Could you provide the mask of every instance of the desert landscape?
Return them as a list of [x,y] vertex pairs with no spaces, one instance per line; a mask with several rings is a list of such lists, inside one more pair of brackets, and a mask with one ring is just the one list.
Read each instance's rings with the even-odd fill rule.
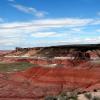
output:
[[[56,100],[52,98],[54,97],[58,100],[68,100],[62,98],[60,94],[65,93],[65,94],[70,93],[77,93],[77,97],[78,99],[77,100],[87,100],[85,96],[84,97],[84,93],[85,95],[90,93],[91,95],[95,93],[95,97],[97,95],[99,99],[100,97],[100,95],[98,95],[100,91],[100,63],[99,54],[100,52],[98,48],[99,48],[99,44],[97,45],[85,45],[79,46],[81,45],[66,46],[60,46],[48,47],[42,48],[44,47],[30,48],[16,48],[15,50],[3,53],[1,50],[0,63],[0,100]],[[87,56],[83,54],[88,54],[86,53],[90,54]],[[96,100],[100,100],[98,99],[96,99]],[[51,99],[49,98],[52,97]],[[59,99],[60,98],[61,98],[63,99]],[[76,100],[76,99],[72,99],[75,100]]]
[[0,100],[100,100],[100,0],[0,0]]

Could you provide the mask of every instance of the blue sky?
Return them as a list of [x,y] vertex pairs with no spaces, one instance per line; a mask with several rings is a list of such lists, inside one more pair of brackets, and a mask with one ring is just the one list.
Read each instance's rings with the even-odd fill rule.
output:
[[8,50],[9,49],[13,49],[16,47],[27,47],[46,46],[57,45],[74,44],[93,43],[100,43],[100,0],[0,0],[0,49]]

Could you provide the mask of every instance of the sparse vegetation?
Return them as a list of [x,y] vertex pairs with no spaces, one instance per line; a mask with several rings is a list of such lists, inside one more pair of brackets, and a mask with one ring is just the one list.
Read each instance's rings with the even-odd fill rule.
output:
[[100,97],[94,96],[92,100],[100,100]]
[[78,100],[78,96],[76,92],[69,92],[65,93],[67,92],[62,92],[62,93],[55,97],[56,96],[49,96],[44,99],[46,100]]
[[92,94],[90,93],[86,93],[84,96],[89,100],[100,100],[100,97],[96,96],[92,96]]
[[47,96],[47,98],[46,96],[44,100],[57,100],[57,98],[53,96]]
[[0,63],[0,72],[7,72],[20,71],[27,69],[27,68],[35,66],[35,65],[32,64],[27,62],[17,62],[15,63]]
[[89,100],[91,100],[92,99],[92,95],[89,93],[85,93],[84,96]]
[[[77,97],[79,96],[77,92],[62,92],[62,93],[56,96],[48,96],[43,100],[81,100]],[[94,96],[90,93],[87,93],[83,94],[86,99],[83,100],[100,100],[100,97],[98,96]]]

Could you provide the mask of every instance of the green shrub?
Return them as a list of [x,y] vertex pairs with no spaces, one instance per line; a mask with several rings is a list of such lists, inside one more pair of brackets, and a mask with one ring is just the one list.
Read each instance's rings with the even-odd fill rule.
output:
[[95,96],[91,99],[94,100],[100,100],[100,97],[97,97]]
[[44,100],[57,100],[57,98],[53,96],[47,96],[47,98],[46,96]]
[[65,92],[61,93],[58,97],[58,100],[71,100],[69,99],[74,100],[78,100],[78,96],[76,92],[68,92],[64,93]]
[[91,100],[92,99],[92,95],[89,93],[85,93],[84,95],[87,99]]

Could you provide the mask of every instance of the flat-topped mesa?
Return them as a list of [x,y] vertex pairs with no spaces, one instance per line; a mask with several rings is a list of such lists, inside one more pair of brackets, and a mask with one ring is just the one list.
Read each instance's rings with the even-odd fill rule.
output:
[[8,54],[7,56],[19,56],[34,57],[45,57],[49,58],[60,57],[66,57],[78,59],[90,59],[92,58],[91,54],[95,54],[97,58],[98,57],[99,59],[100,55],[100,44],[78,44],[74,45],[60,45],[56,46],[42,47],[36,47],[26,48],[16,47],[15,51]]
[[16,53],[18,51],[24,51],[35,50],[39,50],[41,48],[36,47],[30,48],[26,48],[16,47],[15,51],[16,49]]

